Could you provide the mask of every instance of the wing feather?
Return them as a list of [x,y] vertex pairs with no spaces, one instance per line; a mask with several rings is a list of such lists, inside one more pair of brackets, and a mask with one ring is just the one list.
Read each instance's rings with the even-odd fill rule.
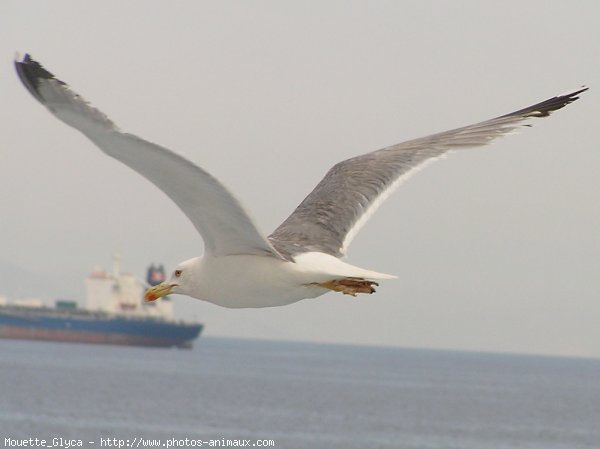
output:
[[526,119],[544,117],[578,99],[577,95],[588,89],[584,88],[547,100],[520,110],[482,122],[408,141],[343,161],[333,166],[315,188],[294,211],[268,238],[277,250],[288,255],[309,251],[320,251],[339,257],[344,255],[348,246],[359,230],[380,205],[407,176],[416,170],[450,152],[457,149],[483,146],[521,126]]
[[152,182],[172,199],[190,220],[204,239],[206,253],[216,256],[239,254],[266,255],[280,257],[278,253],[260,233],[241,205],[218,180],[198,166],[169,150],[131,134],[121,132],[105,114],[90,105],[66,85],[26,54],[22,61],[15,61],[16,70],[22,82],[32,95],[43,104],[59,119],[80,131],[108,155],[122,162]]

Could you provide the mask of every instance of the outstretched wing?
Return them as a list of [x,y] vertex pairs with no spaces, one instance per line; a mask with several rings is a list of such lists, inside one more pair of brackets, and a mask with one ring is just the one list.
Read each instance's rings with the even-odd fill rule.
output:
[[44,105],[59,119],[80,131],[108,155],[120,161],[139,173],[157,186],[173,200],[191,221],[204,240],[207,253],[216,256],[239,254],[267,255],[281,257],[260,233],[240,204],[216,178],[184,158],[161,146],[151,143],[131,134],[121,132],[108,117],[90,105],[64,83],[56,78],[28,55],[21,61],[15,61],[16,70],[22,82],[32,95]]
[[405,142],[343,161],[333,166],[317,186],[294,211],[269,237],[272,244],[281,253],[289,255],[309,251],[319,251],[338,257],[343,256],[349,244],[360,229],[381,204],[409,174],[423,167],[428,163],[455,149],[482,146],[522,125],[522,121],[531,118],[544,117],[578,99],[577,95],[588,89],[582,89],[558,96],[526,108],[487,121]]

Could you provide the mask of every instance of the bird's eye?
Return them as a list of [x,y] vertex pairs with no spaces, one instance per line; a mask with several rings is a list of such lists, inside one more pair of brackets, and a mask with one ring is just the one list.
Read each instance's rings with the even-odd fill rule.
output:
[[180,269],[174,271],[174,273],[175,277],[178,278],[181,276],[182,272],[182,270],[178,270]]

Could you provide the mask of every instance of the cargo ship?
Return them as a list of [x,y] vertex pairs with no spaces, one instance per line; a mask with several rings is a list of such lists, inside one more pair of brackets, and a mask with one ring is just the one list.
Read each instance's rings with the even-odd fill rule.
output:
[[148,269],[146,283],[129,273],[120,273],[120,257],[116,254],[113,258],[113,268],[111,273],[96,268],[85,280],[86,294],[85,306],[81,307],[76,301],[66,300],[56,300],[53,307],[45,306],[41,300],[31,299],[12,301],[2,300],[0,306],[0,338],[23,339],[104,344],[190,348],[201,333],[203,325],[199,323],[189,323],[173,320],[173,301],[168,297],[158,301],[147,303],[143,301],[143,293],[148,285],[156,285],[165,279],[164,267],[151,265]]

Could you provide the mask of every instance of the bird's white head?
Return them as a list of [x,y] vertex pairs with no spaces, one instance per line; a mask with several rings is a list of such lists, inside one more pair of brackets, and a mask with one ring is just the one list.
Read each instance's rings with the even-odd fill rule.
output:
[[196,257],[180,263],[173,271],[168,279],[157,285],[148,289],[144,295],[145,302],[150,302],[172,293],[177,294],[189,295],[197,281],[196,273],[198,272],[202,258]]

